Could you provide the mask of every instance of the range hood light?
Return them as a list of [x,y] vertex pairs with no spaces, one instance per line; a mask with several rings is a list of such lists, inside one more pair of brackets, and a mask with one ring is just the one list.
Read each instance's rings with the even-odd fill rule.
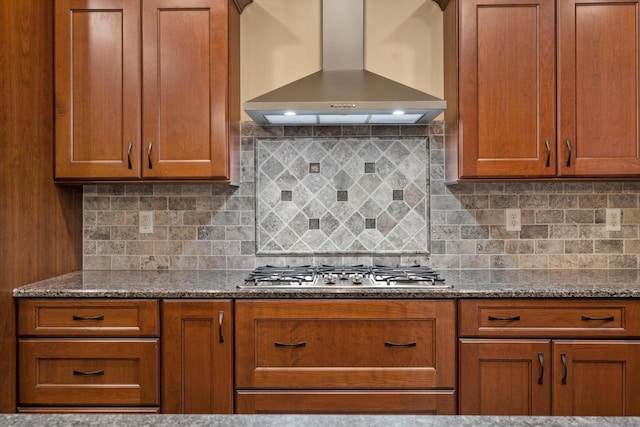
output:
[[404,111],[400,110],[396,110],[391,114],[396,115],[403,115],[405,114]]
[[287,111],[283,114],[286,116],[295,116],[296,114],[296,112],[294,111]]

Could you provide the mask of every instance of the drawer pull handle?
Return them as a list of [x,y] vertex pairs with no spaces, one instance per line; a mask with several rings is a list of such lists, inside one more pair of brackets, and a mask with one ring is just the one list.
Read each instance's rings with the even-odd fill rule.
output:
[[275,347],[304,347],[306,346],[306,342],[302,341],[301,342],[293,343],[288,343],[274,342]]
[[128,169],[130,170],[132,169],[131,154],[132,146],[132,142],[130,141],[128,142],[127,157]]
[[600,317],[594,317],[583,315],[582,314],[581,319],[584,321],[614,321],[614,316]]
[[92,316],[84,317],[86,316],[81,316],[73,315],[72,319],[74,320],[81,321],[91,321],[104,320],[104,316],[102,315]]
[[151,157],[152,145],[153,145],[152,141],[149,141],[148,144],[147,156],[148,160],[148,167],[149,169],[153,169],[153,166]]
[[403,347],[416,347],[418,343],[414,342],[402,343],[396,343],[388,341],[386,341],[384,342],[385,346],[390,347],[402,346]]
[[571,167],[572,148],[571,141],[570,139],[566,139],[566,142],[568,153],[566,165],[566,167]]
[[99,370],[90,372],[86,372],[74,370],[73,373],[73,375],[78,376],[99,376],[104,375],[105,371],[103,370]]
[[550,167],[551,150],[550,145],[550,140],[546,138],[545,142],[547,154],[546,158],[545,167]]
[[538,384],[541,385],[543,384],[544,368],[544,356],[542,352],[538,353],[538,358],[540,366],[540,372],[538,380]]
[[518,321],[520,320],[520,316],[518,315],[507,317],[501,317],[489,315],[488,318],[489,321]]
[[223,331],[222,328],[223,324],[224,312],[220,310],[218,319],[219,321],[219,343],[224,343]]
[[561,359],[563,366],[563,374],[561,382],[561,384],[566,385],[567,383],[567,365],[566,354],[562,353],[564,354],[561,354]]

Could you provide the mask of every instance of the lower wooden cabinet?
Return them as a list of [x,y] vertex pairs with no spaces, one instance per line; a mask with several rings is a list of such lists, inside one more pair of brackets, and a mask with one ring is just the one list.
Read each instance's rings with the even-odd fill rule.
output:
[[461,415],[541,415],[588,416],[640,416],[640,341],[611,341],[595,340],[573,341],[490,339],[461,339],[460,344],[460,383],[459,390]]
[[314,414],[415,414],[428,415],[455,414],[456,408],[455,390],[435,391],[319,391],[255,391],[243,390],[237,392],[236,401],[237,412],[244,414],[293,414],[297,413]]
[[233,321],[232,300],[162,300],[162,413],[201,414],[213,413],[222,414],[233,414]]
[[340,413],[455,414],[455,302],[450,300],[244,300],[236,301],[236,328],[235,373],[237,413]]
[[18,299],[18,411],[26,413],[112,413],[120,412],[157,413],[160,403],[160,344],[157,300],[130,299],[124,300],[50,298],[46,299]]
[[554,415],[599,416],[640,416],[640,341],[553,341],[554,362],[553,367],[553,384],[552,391]]
[[478,415],[549,415],[551,411],[551,358],[550,340],[462,339],[459,344],[459,409],[461,414]]
[[612,300],[506,300],[462,300],[459,304],[460,323],[459,356],[459,414],[464,415],[551,415],[574,416],[640,416],[640,341],[638,337],[638,301]]

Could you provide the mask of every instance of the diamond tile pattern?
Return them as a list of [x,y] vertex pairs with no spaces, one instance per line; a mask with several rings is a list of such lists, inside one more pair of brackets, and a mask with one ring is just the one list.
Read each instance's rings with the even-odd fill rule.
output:
[[429,174],[427,138],[408,137],[344,138],[256,138],[256,244],[257,254],[365,253],[378,254],[397,254],[423,252],[429,241],[428,213],[429,207],[427,178]]

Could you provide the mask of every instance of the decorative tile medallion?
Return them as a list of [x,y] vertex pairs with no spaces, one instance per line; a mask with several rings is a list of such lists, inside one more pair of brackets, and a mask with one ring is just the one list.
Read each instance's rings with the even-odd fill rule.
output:
[[256,254],[366,253],[381,254],[428,253],[429,230],[428,223],[428,180],[429,172],[427,139],[418,137],[398,137],[394,138],[256,138]]

